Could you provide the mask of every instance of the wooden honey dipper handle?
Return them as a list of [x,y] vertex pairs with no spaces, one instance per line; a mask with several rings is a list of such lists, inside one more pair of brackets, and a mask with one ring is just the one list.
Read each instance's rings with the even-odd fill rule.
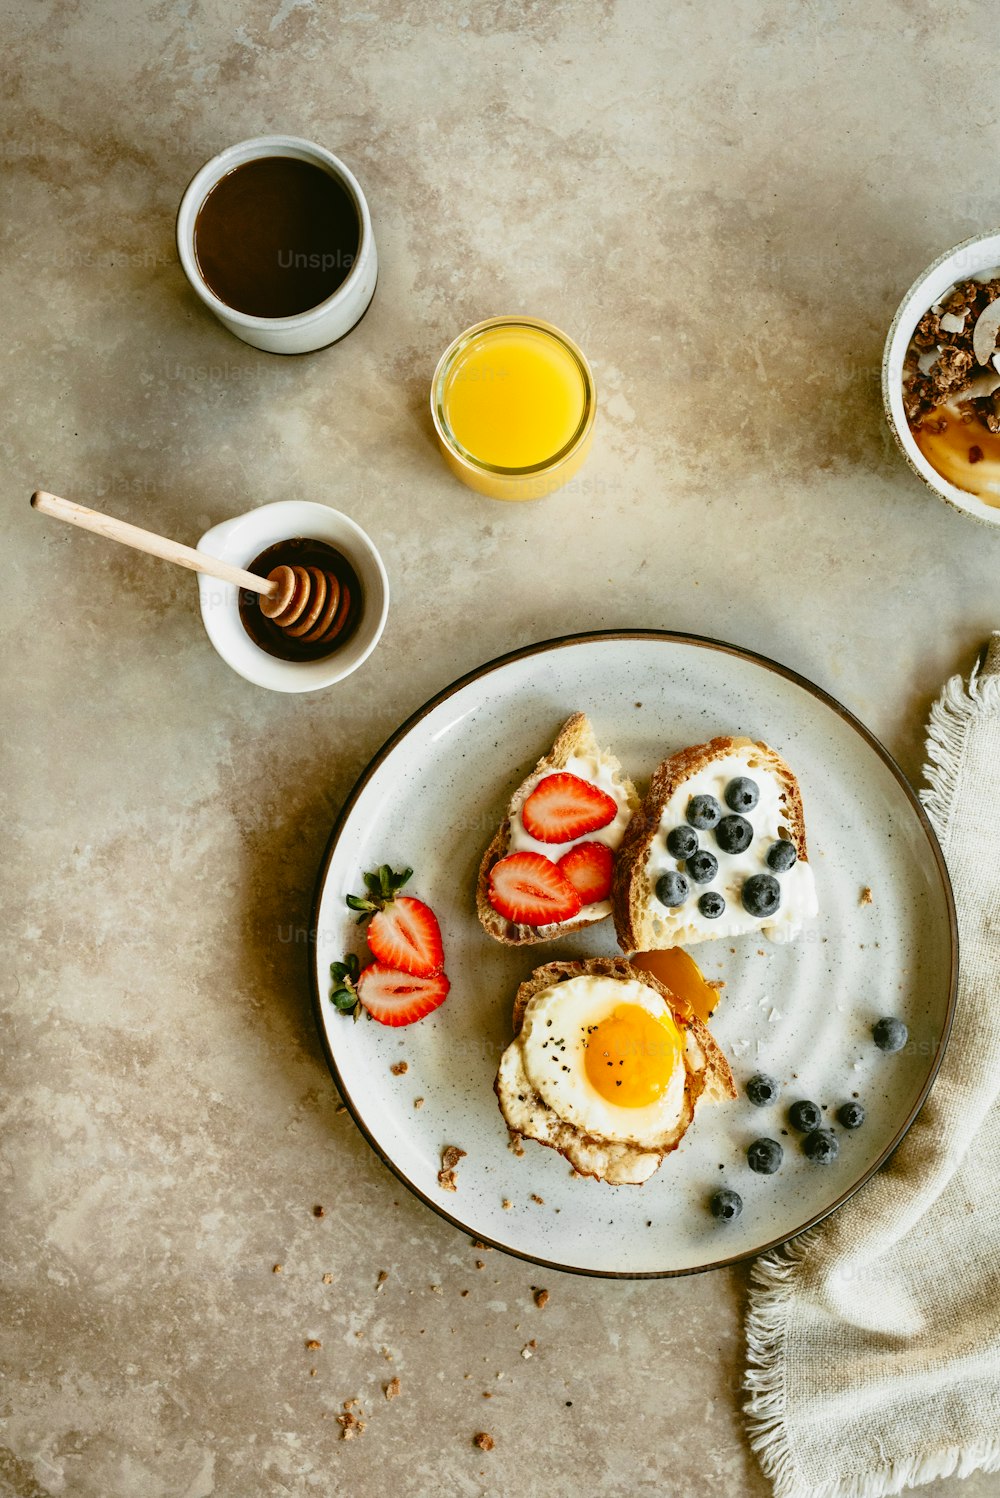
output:
[[48,515],[138,550],[151,554],[178,565],[269,597],[276,593],[278,585],[274,582],[234,566],[193,548],[107,515],[43,491],[36,491],[31,497],[31,507]]

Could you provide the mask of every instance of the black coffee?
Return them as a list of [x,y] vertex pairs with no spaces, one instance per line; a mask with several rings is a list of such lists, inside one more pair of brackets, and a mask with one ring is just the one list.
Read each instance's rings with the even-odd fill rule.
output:
[[195,223],[194,246],[198,266],[209,288],[231,308],[258,317],[287,317],[311,309],[332,295],[347,277],[359,253],[361,226],[353,198],[340,181],[310,162],[276,157],[254,160],[236,167],[219,181],[201,204]]

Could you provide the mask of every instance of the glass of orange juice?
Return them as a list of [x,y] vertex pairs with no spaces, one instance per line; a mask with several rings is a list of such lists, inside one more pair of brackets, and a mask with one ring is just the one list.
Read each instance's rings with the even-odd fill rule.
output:
[[523,500],[545,497],[568,481],[580,468],[591,446],[597,395],[592,373],[583,353],[569,337],[545,321],[521,317],[500,317],[481,322],[463,332],[446,350],[438,364],[431,387],[432,418],[445,461],[457,477],[474,490],[500,500]]

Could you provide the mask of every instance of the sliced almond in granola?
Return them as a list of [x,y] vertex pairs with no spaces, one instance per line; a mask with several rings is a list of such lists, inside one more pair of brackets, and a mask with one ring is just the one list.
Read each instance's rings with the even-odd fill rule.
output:
[[980,315],[973,329],[973,349],[977,362],[982,366],[988,365],[997,347],[997,340],[1000,333],[1000,299],[990,303]]

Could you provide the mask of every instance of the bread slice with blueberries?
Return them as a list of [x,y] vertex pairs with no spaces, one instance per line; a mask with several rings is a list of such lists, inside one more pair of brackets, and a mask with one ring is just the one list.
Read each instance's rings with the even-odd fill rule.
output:
[[652,776],[648,794],[626,830],[615,864],[612,904],[618,942],[624,952],[646,951],[756,933],[778,942],[791,941],[818,910],[813,873],[808,861],[804,812],[797,777],[779,753],[762,742],[727,736],[681,750],[661,763]]
[[614,863],[624,832],[639,804],[639,795],[613,752],[600,746],[587,715],[577,711],[566,720],[549,750],[512,794],[506,814],[480,863],[476,894],[478,919],[489,936],[505,945],[526,945],[560,938],[609,917]]

